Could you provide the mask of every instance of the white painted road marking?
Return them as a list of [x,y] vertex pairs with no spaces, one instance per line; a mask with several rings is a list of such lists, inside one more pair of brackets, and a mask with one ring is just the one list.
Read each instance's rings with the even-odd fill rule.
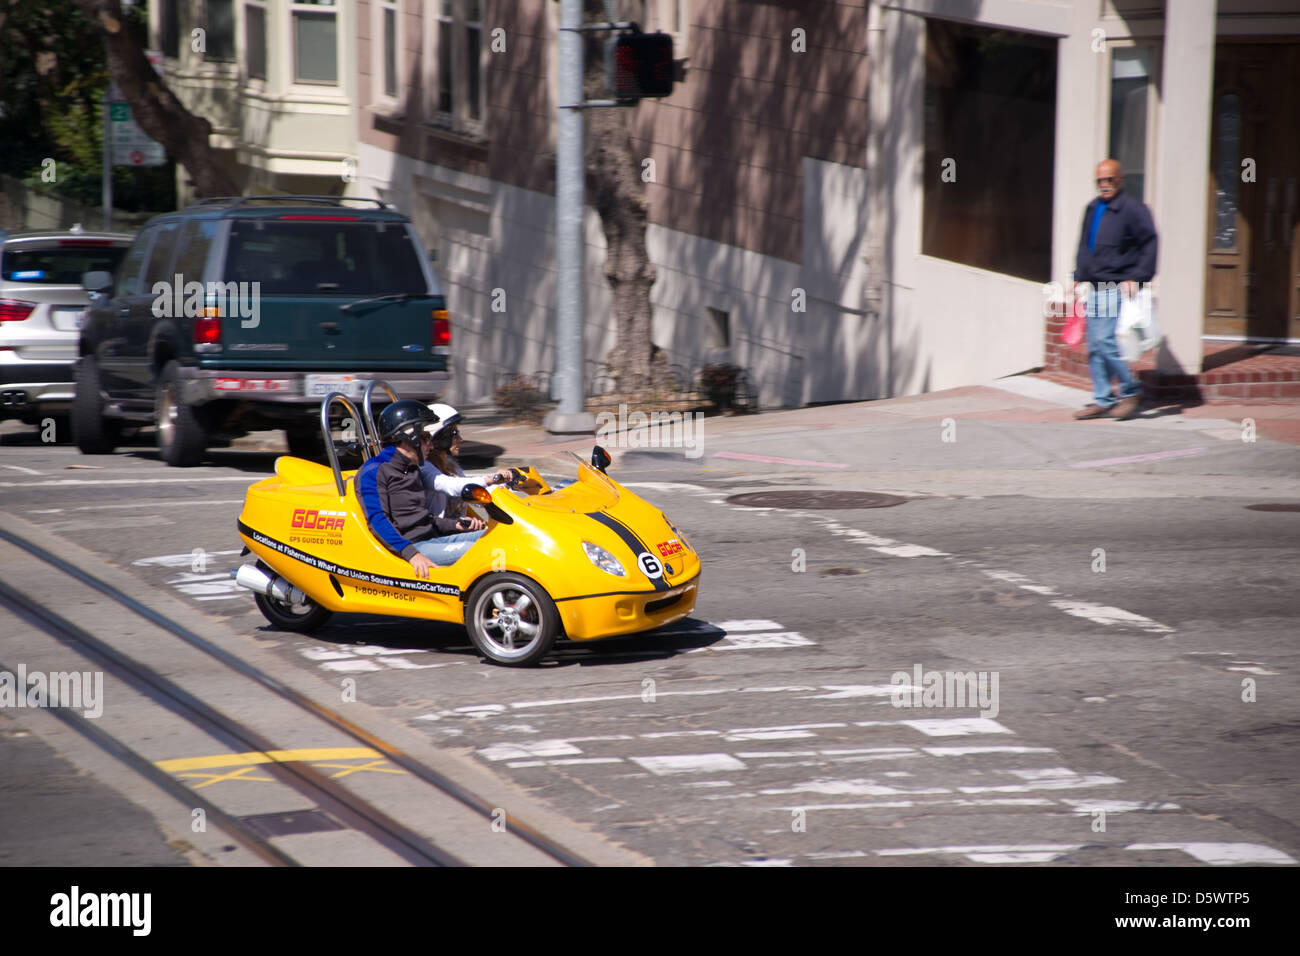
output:
[[1189,842],[1185,843],[1156,843],[1127,845],[1126,849],[1133,851],[1176,850],[1186,853],[1205,863],[1213,865],[1258,864],[1272,864],[1295,865],[1297,861],[1285,853],[1262,845],[1250,843],[1227,843]]

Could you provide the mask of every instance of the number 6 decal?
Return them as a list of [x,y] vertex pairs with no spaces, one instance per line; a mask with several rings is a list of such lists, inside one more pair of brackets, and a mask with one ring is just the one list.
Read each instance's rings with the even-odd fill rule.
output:
[[654,578],[658,578],[662,577],[662,568],[660,562],[652,555],[648,552],[642,552],[638,557],[638,562],[641,569],[647,577]]

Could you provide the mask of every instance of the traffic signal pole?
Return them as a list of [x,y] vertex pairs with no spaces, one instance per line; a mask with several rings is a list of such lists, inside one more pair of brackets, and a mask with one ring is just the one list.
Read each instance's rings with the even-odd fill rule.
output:
[[[585,410],[583,393],[585,302],[584,275],[585,249],[584,219],[585,195],[584,108],[635,106],[642,96],[666,96],[672,91],[671,39],[662,34],[642,34],[634,22],[613,22],[611,5],[606,4],[612,20],[602,24],[583,25],[584,0],[560,0],[560,26],[557,45],[558,79],[556,185],[556,268],[557,274],[554,396],[559,406],[545,417],[543,425],[551,434],[594,434],[596,418]],[[656,52],[667,60],[660,64],[660,75],[637,76],[635,68],[622,82],[629,85],[616,99],[586,100],[584,88],[584,33],[633,31],[639,40],[660,44]],[[642,80],[660,80],[648,90],[638,85]],[[634,68],[641,66],[635,51],[631,53]]]
[[558,58],[557,153],[556,166],[556,259],[557,271],[556,370],[558,407],[547,415],[543,425],[551,434],[594,434],[596,418],[584,409],[583,385],[585,301],[584,284],[585,238],[584,234],[585,180],[583,90],[584,59],[583,0],[561,0]]

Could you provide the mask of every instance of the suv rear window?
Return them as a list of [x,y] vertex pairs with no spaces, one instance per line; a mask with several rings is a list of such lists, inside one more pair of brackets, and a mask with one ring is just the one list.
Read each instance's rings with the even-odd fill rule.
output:
[[119,244],[99,244],[106,241],[87,240],[59,240],[60,245],[43,248],[24,243],[22,247],[5,249],[0,264],[0,278],[6,281],[56,285],[81,285],[83,273],[94,271],[114,272],[126,251],[126,246]]
[[312,295],[333,294],[356,296],[403,292],[425,293],[428,285],[404,223],[348,222],[304,222],[256,220],[238,220],[232,225],[225,267],[225,282],[260,282],[262,294]]

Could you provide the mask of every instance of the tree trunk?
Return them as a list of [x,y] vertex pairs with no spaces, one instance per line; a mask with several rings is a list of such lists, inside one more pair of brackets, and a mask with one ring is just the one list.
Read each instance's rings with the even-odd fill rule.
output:
[[240,190],[235,181],[220,163],[209,143],[211,124],[207,119],[189,112],[170,90],[148,61],[142,44],[124,17],[119,0],[75,0],[76,4],[97,26],[104,39],[110,77],[131,107],[133,118],[145,133],[163,145],[168,154],[183,166],[194,181],[197,195],[201,197],[240,195]]
[[[631,137],[630,120],[636,107],[621,108],[605,107],[586,111],[586,160],[590,199],[600,216],[607,247],[605,274],[612,290],[617,344],[607,358],[621,393],[642,393],[654,384],[650,292],[655,276],[646,247],[648,208],[642,176],[643,159],[634,148]],[[604,46],[611,33],[591,33],[586,47],[584,87],[588,98],[607,98]],[[602,0],[586,0],[586,22],[602,22],[607,16]]]

